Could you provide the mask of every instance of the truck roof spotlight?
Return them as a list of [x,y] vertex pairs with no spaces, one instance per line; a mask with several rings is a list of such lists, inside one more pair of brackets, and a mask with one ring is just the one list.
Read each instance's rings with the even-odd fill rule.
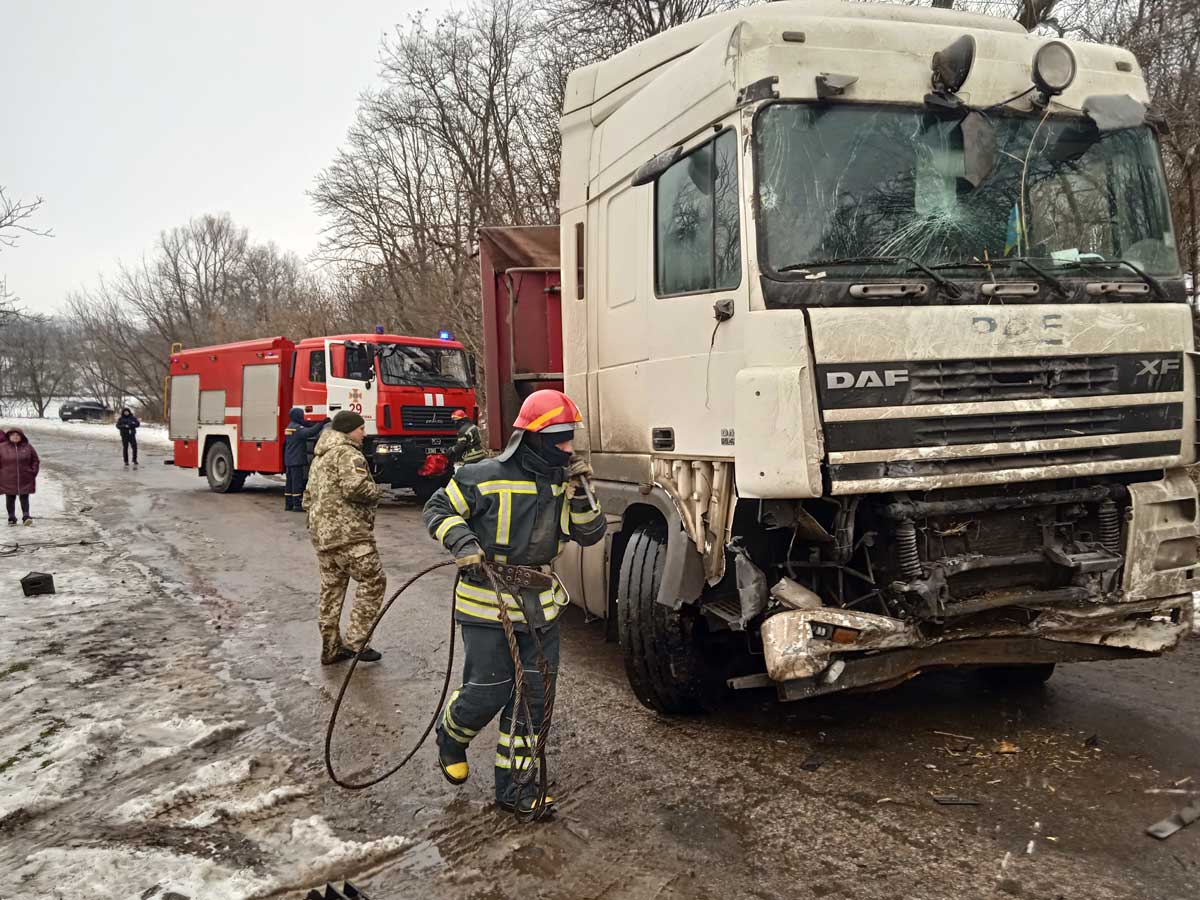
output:
[[932,82],[935,93],[956,94],[968,77],[972,67],[976,50],[976,42],[974,37],[968,34],[960,37],[933,55],[931,67],[933,73]]
[[1057,40],[1048,42],[1039,48],[1034,56],[1032,73],[1034,82],[1045,96],[1055,96],[1064,92],[1074,80],[1077,68],[1075,56],[1069,47],[1063,42]]

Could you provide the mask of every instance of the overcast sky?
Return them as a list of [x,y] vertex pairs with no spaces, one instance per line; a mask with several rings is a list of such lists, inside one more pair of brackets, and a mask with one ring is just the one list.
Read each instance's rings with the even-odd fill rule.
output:
[[0,90],[0,182],[11,197],[46,198],[35,224],[54,229],[54,238],[26,238],[14,249],[0,248],[0,274],[28,308],[52,312],[72,288],[94,283],[120,260],[138,260],[159,232],[205,212],[228,212],[255,237],[305,255],[316,246],[320,224],[305,193],[318,171],[331,160],[351,121],[359,92],[377,82],[377,53],[381,36],[419,7],[442,10],[447,0],[350,0],[338,4],[316,0],[125,0],[0,0],[0,41],[5,61]]

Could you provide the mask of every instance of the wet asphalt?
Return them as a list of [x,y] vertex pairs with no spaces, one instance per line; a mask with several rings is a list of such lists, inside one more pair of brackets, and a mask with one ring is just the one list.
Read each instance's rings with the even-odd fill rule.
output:
[[[1062,666],[1044,690],[1018,695],[992,692],[972,673],[932,673],[889,691],[783,705],[768,690],[735,694],[702,717],[664,718],[641,707],[627,688],[618,646],[605,641],[605,627],[572,609],[563,622],[563,663],[550,761],[562,810],[554,822],[522,826],[490,806],[494,725],[471,750],[472,779],[460,789],[441,781],[428,744],[403,771],[376,788],[350,794],[329,783],[322,760],[325,725],[345,669],[320,667],[316,626],[317,568],[302,516],[283,512],[282,483],[253,477],[240,495],[214,495],[194,473],[163,465],[167,452],[144,447],[140,469],[123,469],[118,446],[47,434],[36,440],[44,465],[91,497],[90,515],[137,561],[196,596],[196,609],[164,595],[181,623],[207,622],[213,652],[227,658],[231,677],[253,685],[277,712],[281,731],[308,748],[302,777],[317,790],[307,803],[347,839],[368,840],[389,832],[411,836],[413,849],[368,871],[348,874],[374,898],[722,898],[1030,898],[1179,900],[1200,896],[1200,822],[1161,843],[1143,833],[1146,827],[1200,796],[1200,640],[1158,660]],[[392,765],[419,738],[440,695],[448,650],[450,573],[440,569],[397,599],[372,644],[385,655],[380,665],[361,667],[348,693],[333,751],[338,771],[359,777]],[[391,589],[445,556],[422,530],[416,500],[404,496],[381,507],[376,530]],[[972,805],[941,805],[934,795],[970,801]]]

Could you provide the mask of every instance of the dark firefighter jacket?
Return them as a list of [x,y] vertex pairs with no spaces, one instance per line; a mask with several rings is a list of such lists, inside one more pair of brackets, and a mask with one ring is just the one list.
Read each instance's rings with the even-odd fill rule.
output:
[[474,463],[484,459],[487,455],[483,448],[482,436],[478,426],[471,422],[466,422],[460,427],[456,441],[450,453],[451,459],[459,460],[465,464]]
[[[423,520],[431,535],[456,556],[477,541],[490,561],[538,567],[553,562],[571,539],[585,546],[599,542],[607,529],[603,513],[592,510],[582,491],[568,503],[566,499],[566,478],[563,469],[550,467],[527,448],[521,448],[508,460],[493,458],[462,467],[446,487],[435,492],[424,508]],[[469,623],[499,625],[496,594],[485,577],[478,579],[460,577],[455,587],[456,620]],[[528,604],[537,602],[547,623],[553,621],[568,600],[562,587],[557,586],[540,592],[532,588],[523,599]],[[522,630],[526,619],[514,597],[505,595],[509,618]]]
[[127,415],[122,414],[116,421],[116,427],[123,437],[131,438],[136,437],[136,431],[140,426],[140,420],[135,416],[131,414]]
[[308,464],[308,451],[307,444],[309,440],[318,436],[324,426],[324,421],[306,426],[301,409],[293,408],[290,413],[290,420],[285,432],[285,440],[284,463],[285,467],[304,466]]

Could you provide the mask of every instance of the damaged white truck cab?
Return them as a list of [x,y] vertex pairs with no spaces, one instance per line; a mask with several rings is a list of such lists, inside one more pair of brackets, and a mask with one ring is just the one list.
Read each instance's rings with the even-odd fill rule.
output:
[[[632,685],[644,703],[666,712],[696,707],[715,674],[737,687],[773,683],[785,699],[892,683],[934,666],[985,666],[1014,681],[1045,679],[1056,662],[1150,656],[1168,650],[1192,631],[1200,570],[1196,489],[1185,469],[1195,458],[1196,387],[1192,331],[1147,91],[1133,54],[1113,47],[1048,40],[1006,20],[934,9],[823,2],[778,2],[701,19],[570,75],[563,116],[561,207],[563,381],[586,417],[578,442],[590,456],[611,530],[606,545],[560,560],[559,571],[589,611],[615,617]],[[731,671],[734,659],[757,659],[757,666]]]

